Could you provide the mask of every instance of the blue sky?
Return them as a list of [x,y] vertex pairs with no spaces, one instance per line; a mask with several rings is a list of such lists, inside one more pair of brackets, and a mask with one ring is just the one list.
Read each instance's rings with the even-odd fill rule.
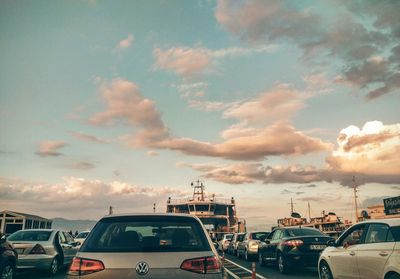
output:
[[[399,112],[400,70],[399,3],[385,0],[378,6],[375,1],[340,1],[335,4],[329,1],[306,1],[301,3],[284,1],[2,1],[0,12],[0,159],[0,200],[3,207],[12,210],[29,211],[51,217],[86,218],[99,218],[111,203],[118,211],[148,212],[155,201],[162,212],[168,195],[183,196],[190,193],[190,182],[199,178],[205,181],[208,192],[223,196],[236,196],[241,217],[248,218],[250,225],[262,226],[288,214],[290,197],[295,198],[299,212],[310,202],[316,214],[323,210],[335,211],[351,219],[351,177],[355,174],[360,185],[360,203],[368,205],[386,196],[398,195],[400,179],[400,133]],[[71,202],[68,206],[58,204],[63,196]]]

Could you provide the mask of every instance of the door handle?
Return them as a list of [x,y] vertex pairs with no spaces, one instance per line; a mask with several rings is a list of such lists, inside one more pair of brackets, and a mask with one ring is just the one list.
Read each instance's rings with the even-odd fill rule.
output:
[[352,250],[349,254],[352,256],[355,256],[357,254],[353,251]]
[[378,254],[381,256],[387,256],[388,254],[388,252],[384,251],[382,251]]

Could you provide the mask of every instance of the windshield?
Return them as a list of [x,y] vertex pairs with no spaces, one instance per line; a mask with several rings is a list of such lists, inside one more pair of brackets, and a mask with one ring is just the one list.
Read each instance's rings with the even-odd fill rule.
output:
[[317,230],[313,229],[301,228],[295,228],[291,229],[286,229],[285,232],[285,236],[293,237],[298,236],[311,236],[309,235],[315,236],[313,235],[320,236],[326,236],[321,232]]
[[256,232],[258,233],[253,233],[252,235],[252,239],[255,240],[260,240],[260,238],[265,236],[269,235],[269,232]]
[[168,218],[157,216],[131,216],[129,217],[120,217],[103,219],[96,225],[91,234],[85,242],[81,250],[85,252],[156,252],[203,251],[209,251],[210,247],[200,224],[195,220],[191,218],[178,218],[174,217]]
[[11,241],[48,241],[50,237],[51,233],[51,231],[17,231],[9,236],[7,239]]

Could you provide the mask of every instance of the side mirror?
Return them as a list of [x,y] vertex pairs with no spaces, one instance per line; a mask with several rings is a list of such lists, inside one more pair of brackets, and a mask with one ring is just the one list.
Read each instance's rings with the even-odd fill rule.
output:
[[0,236],[0,244],[2,244],[6,242],[6,234],[1,233]]
[[214,244],[215,249],[217,249],[218,251],[219,245],[217,242],[212,243]]
[[264,241],[266,244],[270,244],[272,242],[268,239],[266,239]]
[[335,247],[336,245],[336,241],[333,239],[329,239],[331,240],[328,240],[326,244],[327,244],[327,246],[331,247]]

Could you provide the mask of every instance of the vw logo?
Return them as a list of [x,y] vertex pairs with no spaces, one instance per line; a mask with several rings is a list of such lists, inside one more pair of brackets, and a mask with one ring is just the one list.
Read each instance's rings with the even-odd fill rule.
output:
[[318,241],[320,239],[316,238],[315,237],[315,241]]
[[149,265],[145,262],[139,262],[136,266],[135,270],[138,275],[146,275],[148,273],[149,269]]

